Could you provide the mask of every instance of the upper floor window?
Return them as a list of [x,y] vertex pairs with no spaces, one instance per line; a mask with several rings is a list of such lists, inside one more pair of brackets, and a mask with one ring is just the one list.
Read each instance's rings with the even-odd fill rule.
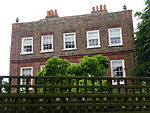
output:
[[[21,74],[19,75],[24,76],[33,76],[33,67],[21,67]],[[26,85],[27,84],[27,80],[28,79],[25,78],[21,79],[21,83],[22,85]],[[28,82],[28,84],[32,84],[32,79],[29,79]]]
[[116,46],[123,45],[122,38],[122,33],[121,28],[110,28],[109,30],[108,28],[109,38],[109,46]]
[[41,38],[41,52],[49,52],[53,51],[53,35],[43,35]]
[[90,31],[87,31],[87,48],[89,48],[100,47],[100,43],[99,34],[99,30],[94,30]]
[[69,50],[76,49],[76,34],[74,33],[65,33],[63,34],[64,44],[64,49],[62,50]]
[[[114,77],[125,77],[125,69],[124,60],[112,60],[110,61],[111,65],[111,76]],[[117,84],[117,81],[113,81],[113,84]],[[123,84],[124,82],[125,81],[120,81],[120,84]]]
[[22,45],[21,54],[28,54],[33,53],[33,37],[28,37],[26,38],[22,38]]

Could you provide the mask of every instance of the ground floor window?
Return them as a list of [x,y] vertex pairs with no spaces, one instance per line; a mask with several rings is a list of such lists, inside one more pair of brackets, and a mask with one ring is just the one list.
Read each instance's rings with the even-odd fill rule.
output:
[[[33,67],[21,67],[21,76],[33,76]],[[32,80],[30,79],[29,79],[23,78],[25,79],[21,79],[21,84],[23,85],[30,84],[31,85],[32,84]]]
[[44,67],[45,65],[41,65],[40,68],[40,72]]
[[[112,60],[110,61],[111,69],[111,76],[114,77],[125,77],[126,76],[125,73],[125,69],[124,60],[122,59],[118,60]],[[117,81],[115,80],[113,80],[112,84],[117,85]],[[120,84],[124,84],[124,81],[122,80],[120,80]]]

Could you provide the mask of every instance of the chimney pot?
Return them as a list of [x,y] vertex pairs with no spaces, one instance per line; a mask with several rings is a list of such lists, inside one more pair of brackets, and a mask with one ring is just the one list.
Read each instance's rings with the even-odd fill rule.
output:
[[100,11],[102,11],[102,5],[100,5]]
[[51,11],[51,15],[53,16],[54,15],[54,11],[52,9]]
[[52,11],[50,9],[49,14],[50,17],[52,15]]
[[96,11],[98,11],[98,6],[96,6]]
[[95,12],[95,7],[92,7],[93,12]]
[[47,11],[47,16],[49,16],[49,11]]
[[104,10],[106,10],[106,5],[104,5]]
[[58,17],[58,13],[57,10],[51,10],[47,11],[47,16],[44,18],[47,18]]
[[56,9],[54,12],[54,15],[58,15],[58,13]]

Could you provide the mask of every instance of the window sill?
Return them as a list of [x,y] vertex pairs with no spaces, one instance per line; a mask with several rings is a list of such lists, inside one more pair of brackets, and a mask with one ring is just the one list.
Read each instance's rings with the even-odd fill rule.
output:
[[35,53],[33,52],[23,52],[25,53],[20,53],[20,55],[29,55]]
[[47,51],[40,51],[40,53],[49,53],[54,52],[54,50],[51,50]]
[[90,47],[86,47],[86,49],[92,49],[101,48],[101,46],[94,46]]
[[118,44],[114,45],[107,45],[110,47],[121,46],[123,46],[123,44]]
[[63,49],[63,51],[68,51],[77,50],[77,48],[71,48],[67,49]]

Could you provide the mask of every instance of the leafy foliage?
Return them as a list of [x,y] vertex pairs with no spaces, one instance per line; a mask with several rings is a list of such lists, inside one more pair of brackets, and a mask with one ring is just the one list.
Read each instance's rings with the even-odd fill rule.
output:
[[147,77],[150,76],[150,62],[146,62],[142,64],[141,64],[136,67],[135,75],[140,77],[142,74],[143,77]]
[[92,57],[85,56],[81,59],[80,63],[76,64],[71,64],[69,61],[61,59],[57,57],[55,57],[48,59],[48,60],[45,64],[44,68],[36,75],[40,76],[67,76],[65,75],[74,76],[90,76],[88,75],[97,76],[103,76],[104,74],[104,69],[107,69],[108,67],[109,59],[108,61],[107,57],[101,55],[97,55]]
[[71,65],[68,70],[70,72],[67,72],[76,76],[90,76],[88,75],[95,76],[103,76],[104,74],[104,69],[107,69],[108,67],[109,59],[108,61],[107,57],[101,55],[97,55],[92,57],[85,56],[81,59],[80,63]]
[[101,55],[97,55],[92,57],[84,56],[81,60],[80,64],[82,68],[87,75],[98,76],[103,76],[104,75],[104,71],[103,70],[108,68],[109,59],[108,61],[107,57]]
[[69,67],[71,65],[70,62],[65,59],[64,60],[57,57],[53,57],[53,58],[48,59],[46,63],[45,64],[44,69],[43,67],[42,71],[41,71],[36,75],[47,76],[62,76],[67,75],[67,67]]
[[136,38],[135,42],[136,52],[137,66],[135,70],[135,75],[138,76],[150,76],[150,68],[148,67],[150,62],[150,0],[146,0],[146,7],[144,11],[142,12],[138,12],[134,15],[138,16],[141,21],[142,22],[138,23],[138,31],[136,33]]
[[[62,76],[66,75],[73,76],[90,76],[88,75],[97,76],[103,76],[104,74],[103,70],[108,68],[109,59],[108,61],[107,57],[101,55],[97,55],[92,57],[85,56],[81,59],[80,63],[76,64],[71,64],[69,61],[61,59],[57,57],[49,58],[45,64],[44,68],[36,75],[40,76]],[[77,85],[77,84],[73,79],[72,81],[64,80],[59,80],[47,79],[46,82],[47,85],[57,85],[61,84],[68,85],[70,81],[71,84],[72,85]],[[47,88],[47,92],[55,92],[59,91],[57,89],[53,89]],[[43,79],[38,79],[37,84],[44,84],[44,83]],[[79,86],[80,85],[84,84],[84,80],[80,80],[79,82]],[[88,85],[92,85],[92,81],[88,80],[87,83]],[[43,91],[42,87],[37,90],[42,93]],[[64,92],[68,92],[68,90],[64,89],[61,90]],[[81,89],[78,91],[83,92],[85,92]],[[103,85],[104,84],[107,82],[103,81]],[[77,90],[73,89],[72,89],[73,92]],[[91,91],[90,89],[89,91]],[[98,83],[97,84],[98,86]]]
[[86,74],[80,64],[80,63],[76,64],[72,64],[69,68],[68,66],[68,73],[71,75],[79,76],[83,76],[86,75]]

